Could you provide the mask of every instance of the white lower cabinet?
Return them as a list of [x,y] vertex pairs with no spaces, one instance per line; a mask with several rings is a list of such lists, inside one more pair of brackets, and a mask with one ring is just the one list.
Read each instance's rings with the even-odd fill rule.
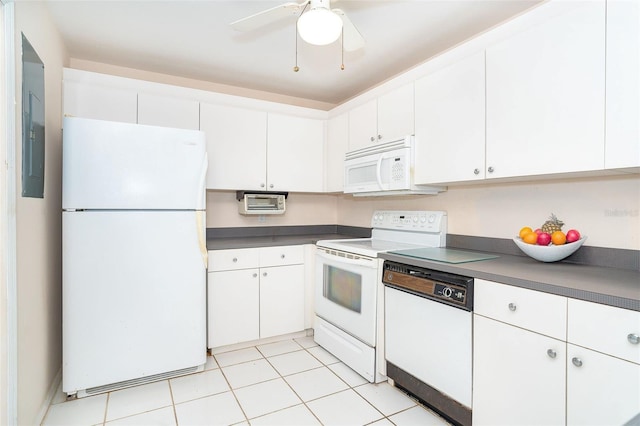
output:
[[272,247],[209,251],[209,262],[207,306],[208,316],[208,347],[211,348],[296,332],[304,330],[305,284],[304,247],[300,246]]
[[640,412],[640,312],[617,308],[590,302],[569,299],[567,337],[568,342],[567,359],[567,425],[605,425],[624,424]]
[[474,425],[563,425],[565,420],[566,369],[566,298],[488,281],[476,279],[474,285],[474,328],[473,399],[472,416]]
[[478,315],[474,315],[474,360],[473,405],[472,416],[474,425],[533,425],[563,425],[565,418],[565,375],[566,343],[562,341]]
[[623,425],[640,412],[640,312],[603,305],[477,279],[475,285],[473,388],[473,425]]

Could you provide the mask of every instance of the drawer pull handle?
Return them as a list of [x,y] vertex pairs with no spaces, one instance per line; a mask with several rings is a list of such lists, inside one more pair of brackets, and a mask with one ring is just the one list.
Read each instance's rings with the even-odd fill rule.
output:
[[572,363],[577,367],[581,367],[583,364],[582,360],[579,358],[576,357],[572,358]]
[[285,254],[281,254],[281,259],[285,259]]
[[640,338],[637,334],[633,333],[629,334],[628,333],[627,340],[632,344],[639,344],[640,342]]
[[232,260],[235,264],[238,260],[235,256]]
[[555,350],[551,349],[548,349],[547,351],[547,355],[551,358],[556,358],[557,354]]
[[256,278],[258,274],[257,273],[253,273],[252,277],[253,275],[253,278]]
[[515,303],[509,303],[508,307],[510,311],[514,312],[515,310],[516,312],[517,307]]

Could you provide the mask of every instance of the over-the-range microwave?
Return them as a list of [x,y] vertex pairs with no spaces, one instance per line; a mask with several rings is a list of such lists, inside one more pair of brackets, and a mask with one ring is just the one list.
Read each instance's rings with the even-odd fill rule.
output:
[[414,160],[414,136],[407,136],[402,139],[369,146],[346,153],[345,160],[344,185],[344,192],[359,196],[403,195],[416,194],[435,194],[446,190],[446,187],[440,187],[420,185],[415,185],[413,180]]

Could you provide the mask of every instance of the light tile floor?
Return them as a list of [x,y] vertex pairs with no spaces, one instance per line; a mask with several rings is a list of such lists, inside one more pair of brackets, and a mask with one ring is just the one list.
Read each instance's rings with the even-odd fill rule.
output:
[[203,372],[84,398],[67,401],[64,393],[60,389],[45,416],[43,425],[182,425],[346,425],[435,425],[440,426],[449,424],[388,383],[371,384],[315,343],[311,336],[297,339],[290,339],[249,348],[215,354],[209,357]]

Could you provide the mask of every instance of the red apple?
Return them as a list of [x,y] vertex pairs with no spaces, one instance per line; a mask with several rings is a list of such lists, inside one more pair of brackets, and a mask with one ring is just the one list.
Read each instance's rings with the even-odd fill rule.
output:
[[540,245],[546,246],[550,244],[551,240],[551,235],[547,233],[543,232],[539,234],[537,240],[537,244]]
[[574,229],[570,229],[572,230],[567,231],[566,236],[566,241],[567,243],[571,243],[577,241],[581,238],[580,232]]
[[543,232],[542,231],[540,228],[536,228],[534,232],[538,235],[539,235]]

